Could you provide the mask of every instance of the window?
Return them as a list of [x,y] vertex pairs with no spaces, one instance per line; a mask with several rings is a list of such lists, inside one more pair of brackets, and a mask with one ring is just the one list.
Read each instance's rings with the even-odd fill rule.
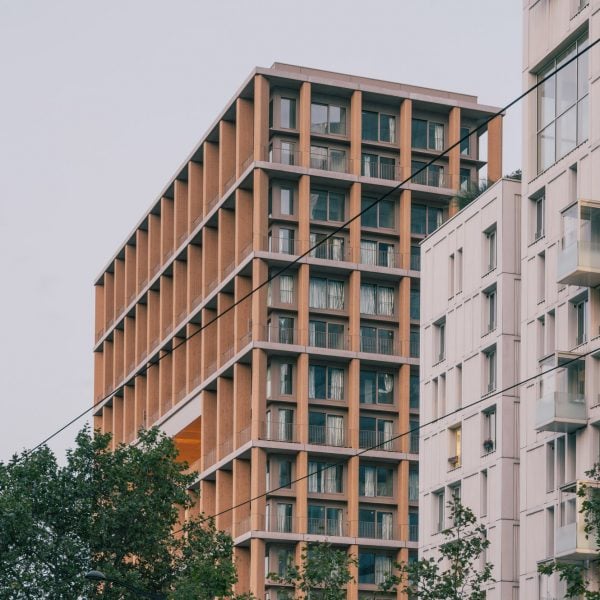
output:
[[[470,142],[471,138],[469,135],[470,133],[470,129],[466,127],[460,127],[460,136],[461,140],[460,147],[460,154],[466,156],[470,155]],[[465,136],[469,136],[464,140]]]
[[457,252],[456,263],[456,293],[462,293],[463,277],[463,249],[459,248]]
[[374,265],[392,268],[396,267],[396,256],[394,244],[384,242],[380,242],[372,240],[361,239],[361,263],[363,264]]
[[360,415],[359,424],[359,448],[368,448],[377,446],[379,450],[393,450],[393,421],[389,419],[378,418]]
[[461,190],[469,190],[472,180],[471,173],[471,169],[467,168],[460,168],[459,175],[459,182]]
[[280,100],[280,124],[281,128],[292,129],[296,129],[296,100],[291,98],[286,98],[282,97]]
[[449,436],[449,456],[448,461],[450,466],[450,470],[452,470],[460,467],[462,462],[462,429],[460,425],[455,427],[449,428],[448,432]]
[[293,390],[293,382],[292,375],[293,369],[292,364],[286,363],[280,364],[280,395],[291,395]]
[[343,469],[342,465],[334,463],[328,463],[313,461],[309,461],[308,468],[308,493],[343,493]]
[[362,314],[386,316],[393,316],[394,312],[394,287],[380,286],[373,284],[362,283],[360,290],[360,311]]
[[420,259],[420,250],[419,246],[411,245],[410,258],[410,270],[420,271],[421,262]]
[[274,143],[269,144],[269,162],[274,162],[286,165],[293,165],[296,163],[295,158],[295,145],[293,142],[285,141],[281,141]]
[[[588,138],[589,130],[589,101],[588,97],[589,83],[588,53],[584,53],[577,60],[572,62],[539,86],[538,90],[537,109],[538,172],[542,172]],[[587,33],[574,43],[564,52],[544,67],[538,74],[538,81],[543,79],[586,47],[588,43]]]
[[266,436],[267,440],[293,442],[293,431],[294,427],[293,418],[293,410],[280,408],[276,411],[270,409],[266,411]]
[[277,532],[288,533],[292,532],[293,505],[288,503],[279,503],[275,504],[275,520],[271,523],[273,530]]
[[344,325],[336,323],[330,323],[322,321],[309,320],[309,345],[311,346],[334,349],[345,349]]
[[279,343],[290,344],[294,343],[294,317],[278,317],[278,330],[276,336],[271,330],[271,324],[270,320],[268,325],[269,329],[269,341],[276,341]]
[[319,146],[311,146],[310,151],[310,168],[339,172],[346,172],[346,153],[344,150]]
[[409,337],[409,348],[410,356],[417,359],[420,355],[420,334],[419,329],[415,327],[411,327]]
[[393,516],[391,512],[365,508],[359,508],[359,537],[390,540],[393,539]]
[[279,480],[278,487],[283,488],[291,488],[292,474],[292,464],[291,460],[285,459],[279,459]]
[[488,475],[487,470],[482,470],[480,476],[481,500],[480,513],[482,518],[488,514]]
[[410,320],[420,320],[420,290],[417,288],[411,287],[410,294]]
[[393,469],[389,467],[379,466],[361,465],[359,468],[359,495],[366,497],[389,496],[393,496]]
[[310,252],[310,257],[322,259],[340,261],[344,260],[344,238],[340,237],[328,237],[328,234],[323,233],[311,232],[309,235],[309,242],[312,249]]
[[426,167],[427,163],[419,161],[411,161],[412,182],[421,185],[425,185],[435,187],[445,187],[445,176],[444,166],[432,164]]
[[393,566],[393,561],[391,556],[374,552],[363,552],[359,552],[358,569],[358,583],[373,584],[378,585],[383,584],[392,572]]
[[308,504],[308,527],[307,532],[311,534],[315,534],[339,536],[343,535],[342,526],[343,525],[342,516],[343,512],[341,508],[333,508],[320,505]]
[[485,370],[485,382],[486,388],[485,393],[492,393],[496,388],[496,377],[497,373],[496,356],[496,349],[495,346],[484,352]]
[[309,411],[309,431],[308,439],[309,443],[323,445],[335,446],[340,447],[344,445],[344,420],[342,415],[325,413],[313,411]]
[[408,494],[409,502],[419,502],[419,472],[417,466],[411,464],[409,468],[409,487]]
[[280,211],[282,215],[293,215],[293,192],[291,188],[287,187],[280,187]]
[[363,352],[386,354],[392,354],[394,350],[394,330],[380,329],[373,327],[361,326],[360,331],[360,350]]
[[280,275],[279,278],[280,302],[283,304],[293,304],[294,300],[294,281],[293,276],[289,275]]
[[433,502],[433,513],[434,533],[443,531],[445,527],[445,497],[444,490],[441,490],[432,494]]
[[446,341],[446,335],[445,331],[446,323],[445,318],[434,325],[435,329],[434,331],[435,333],[437,353],[434,357],[434,362],[439,362],[445,359]]
[[496,406],[493,407],[482,412],[483,420],[483,449],[486,454],[493,452],[496,448]]
[[440,208],[412,203],[411,206],[411,233],[420,235],[430,234],[443,224],[443,210]]
[[269,252],[289,254],[294,254],[295,248],[294,237],[295,239],[295,233],[293,229],[283,228],[279,228],[278,231],[269,231],[268,238],[268,248]]
[[395,143],[395,135],[396,121],[394,116],[370,111],[362,111],[362,139],[365,141],[378,141],[390,143]]
[[394,378],[392,373],[366,370],[360,370],[360,404],[393,404]]
[[[361,210],[366,212],[361,213],[361,225],[364,227],[383,228],[392,229],[395,227],[394,208],[394,200],[381,200],[379,203],[376,198],[363,197],[361,203]],[[370,207],[375,202],[377,202],[374,206]]]
[[371,177],[392,180],[396,179],[396,163],[394,158],[382,156],[370,153],[362,153],[361,164],[361,175]]
[[494,226],[485,232],[486,250],[487,263],[485,266],[485,273],[489,272],[495,269],[497,265],[497,236],[496,227]]
[[333,221],[338,222],[343,221],[345,212],[344,208],[345,200],[345,196],[343,192],[338,192],[322,190],[312,190],[310,202],[310,220]]
[[418,148],[436,150],[440,151],[444,149],[444,125],[440,123],[432,122],[420,119],[412,119],[412,148]]
[[484,293],[485,301],[485,334],[495,330],[497,319],[497,292],[495,287]]
[[315,399],[344,400],[344,370],[339,368],[317,365],[309,365],[309,399]]
[[460,408],[462,405],[463,381],[463,377],[462,364],[458,364],[455,371],[456,375],[456,408]]
[[533,237],[533,241],[536,241],[545,235],[545,197],[543,193],[536,197],[532,197],[531,200],[533,210],[532,213],[532,221],[534,226]]
[[319,309],[344,310],[344,281],[330,280],[311,276],[309,288],[309,307]]
[[409,407],[412,409],[419,409],[420,405],[420,386],[419,373],[411,370],[410,374],[409,387]]
[[346,108],[336,105],[330,105],[318,103],[311,103],[311,133],[325,134],[346,135]]
[[546,269],[545,252],[542,252],[537,255],[537,300],[539,304],[545,300],[546,273]]
[[449,255],[448,268],[448,298],[450,299],[454,296],[455,274],[455,257],[454,253]]
[[573,303],[573,308],[575,315],[575,334],[576,332],[575,341],[576,345],[584,344],[588,338],[588,329],[587,308],[588,302],[586,298]]
[[417,454],[419,453],[419,421],[411,419],[409,422],[410,440],[409,449],[410,447],[410,453]]

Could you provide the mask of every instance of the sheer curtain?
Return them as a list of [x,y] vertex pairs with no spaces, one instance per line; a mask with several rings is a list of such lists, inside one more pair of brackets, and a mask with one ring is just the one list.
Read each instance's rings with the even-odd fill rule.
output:
[[393,539],[392,513],[379,513],[381,522],[381,531],[382,539],[388,540]]
[[316,370],[314,366],[310,366],[309,369],[308,390],[309,398],[313,399],[316,398]]
[[379,287],[377,291],[378,309],[376,314],[381,315],[392,316],[394,309],[394,289],[387,287]]
[[371,497],[376,497],[376,471],[375,467],[365,466],[364,469],[364,496]]
[[327,516],[328,520],[327,527],[327,534],[331,535],[342,536],[342,513],[341,509],[327,509]]
[[327,280],[319,278],[310,278],[309,295],[309,306],[312,308],[327,308]]
[[383,421],[382,430],[380,433],[382,439],[378,440],[379,443],[382,443],[381,448],[385,450],[391,450],[393,441],[392,442],[393,432],[393,422],[387,420]]
[[327,434],[326,439],[329,445],[336,446],[342,446],[343,444],[344,433],[343,428],[343,417],[338,415],[327,415]]
[[394,399],[390,396],[393,392],[393,376],[389,373],[379,373],[378,378],[378,385],[379,403],[392,403]]
[[360,293],[360,312],[364,314],[375,314],[375,286],[370,284],[361,284]]
[[318,463],[314,462],[309,462],[308,469],[308,492],[315,493],[319,492],[319,474]]
[[[342,369],[332,368],[329,371],[329,377],[330,391],[329,398],[335,400],[343,400],[343,390],[344,372]],[[309,382],[309,388],[310,386],[310,380]]]
[[330,309],[343,310],[344,306],[344,285],[343,281],[333,281],[329,280],[327,286],[328,302],[328,306]]
[[388,575],[390,575],[392,562],[391,561],[391,557],[383,555],[375,555],[375,584],[379,584],[383,583]]
[[434,123],[430,125],[434,127],[434,136],[435,150],[443,150],[443,142],[444,144],[443,136],[444,130],[442,124]]
[[335,493],[338,491],[337,480],[337,468],[332,466],[328,468],[321,471],[322,481],[321,488],[319,491],[326,493]]
[[271,369],[271,365],[267,365],[266,376],[266,397],[271,399],[272,395],[272,388]]
[[374,265],[376,264],[377,243],[373,241],[365,240],[361,240],[360,244],[361,250],[361,264]]
[[343,245],[344,241],[343,238],[334,237],[329,240],[331,244],[331,259],[341,261],[343,260]]
[[283,303],[289,304],[293,303],[293,277],[289,275],[281,275],[279,283],[280,283],[280,301]]

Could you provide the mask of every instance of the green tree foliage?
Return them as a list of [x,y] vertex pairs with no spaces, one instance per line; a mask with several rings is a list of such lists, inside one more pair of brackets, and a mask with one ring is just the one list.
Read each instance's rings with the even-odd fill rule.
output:
[[52,452],[46,446],[28,455],[16,456],[6,464],[0,462],[0,600],[72,599],[82,597],[115,600],[129,597],[122,586],[106,583],[99,586],[84,579],[83,574],[91,569],[100,570],[107,576],[130,586],[152,592],[163,592],[166,597],[178,600],[232,598],[232,587],[236,580],[236,570],[232,558],[233,548],[231,536],[217,530],[211,520],[200,517],[186,522],[182,530],[178,523],[179,510],[192,508],[194,501],[187,490],[195,475],[186,473],[186,465],[177,461],[177,450],[173,441],[154,429],[140,431],[136,446],[121,445],[111,452],[109,436],[84,429],[77,436],[75,448],[67,453],[66,465],[60,466]]
[[485,600],[485,585],[493,581],[492,574],[492,565],[488,562],[481,564],[481,559],[490,543],[486,536],[485,526],[478,524],[473,512],[469,508],[462,505],[459,499],[454,498],[448,504],[452,526],[442,532],[444,540],[440,545],[438,557],[396,565],[396,573],[391,575],[380,587],[381,591],[395,591],[398,587],[410,596],[425,600]]
[[[558,572],[559,578],[566,583],[565,597],[586,600],[600,600],[600,594],[597,583],[592,583],[591,579],[596,579],[598,573],[596,569],[596,577],[590,578],[591,573],[589,569],[585,569],[582,562],[574,562],[565,563],[558,561],[552,561],[538,566],[538,570],[541,574],[550,575]],[[580,483],[577,487],[576,494],[581,499],[580,512],[584,517],[584,528],[586,536],[593,539],[596,547],[600,549],[600,463],[596,463],[593,468],[585,473],[589,480],[587,483]]]
[[[345,585],[354,580],[350,572],[350,567],[356,564],[356,559],[348,555],[344,550],[336,549],[327,543],[311,543],[303,548],[299,566],[290,562],[285,573],[281,576],[271,572],[268,577],[278,583],[291,586],[293,593],[290,591],[289,597],[304,600],[346,600]],[[281,591],[277,598],[282,598]]]
[[463,209],[485,191],[489,188],[490,184],[486,179],[478,182],[473,182],[469,181],[463,189],[459,190],[455,197],[458,204],[459,209]]

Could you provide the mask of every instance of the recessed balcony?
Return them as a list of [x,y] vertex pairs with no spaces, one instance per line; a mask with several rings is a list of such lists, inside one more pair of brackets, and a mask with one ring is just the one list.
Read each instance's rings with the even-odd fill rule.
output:
[[[585,525],[585,514],[581,512],[583,501],[592,494],[598,494],[598,482],[590,481],[578,481],[561,491],[560,512],[562,521],[555,531],[555,559],[560,560],[583,560],[593,558],[599,553],[596,547],[596,534],[593,530],[586,538]],[[583,497],[578,492],[584,484],[587,488]]]
[[600,286],[600,204],[581,201],[562,212],[563,234],[558,253],[557,281],[562,284],[591,287]]
[[585,426],[587,422],[587,411],[585,398],[577,394],[566,392],[550,392],[537,400],[536,405],[536,414],[535,427],[537,431],[547,431],[568,433]]

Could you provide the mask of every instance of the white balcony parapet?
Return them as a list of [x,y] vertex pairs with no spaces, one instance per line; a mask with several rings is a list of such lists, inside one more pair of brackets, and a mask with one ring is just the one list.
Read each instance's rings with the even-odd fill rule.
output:
[[570,432],[585,426],[587,422],[587,410],[585,398],[572,393],[556,392],[551,392],[536,401],[536,414],[535,427],[537,431]]

